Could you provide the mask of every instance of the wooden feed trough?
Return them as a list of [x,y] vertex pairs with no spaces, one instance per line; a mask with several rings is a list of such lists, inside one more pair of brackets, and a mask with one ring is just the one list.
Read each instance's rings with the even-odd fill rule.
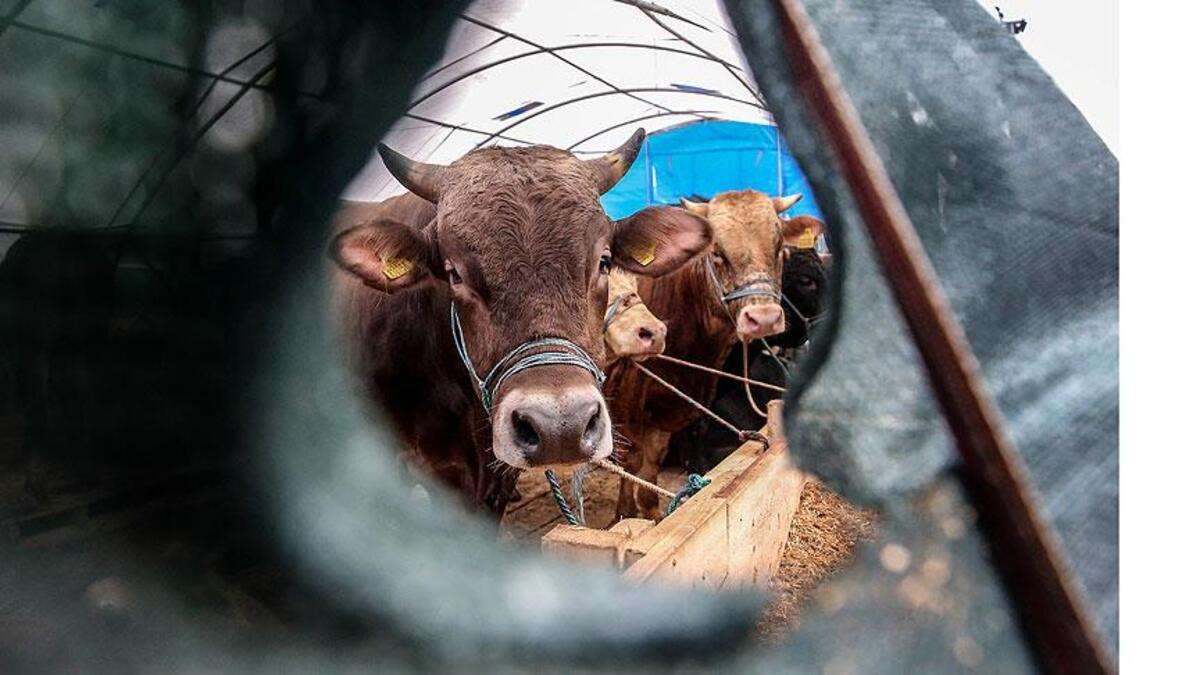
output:
[[754,440],[743,444],[706,475],[712,482],[657,524],[645,519],[626,519],[606,530],[559,524],[542,537],[541,546],[544,553],[568,560],[619,569],[625,578],[635,582],[663,582],[688,587],[727,588],[751,585],[766,586],[778,568],[792,520],[798,508],[805,480],[790,458],[783,429],[781,400],[768,404],[769,421],[762,431],[770,441],[767,449]]

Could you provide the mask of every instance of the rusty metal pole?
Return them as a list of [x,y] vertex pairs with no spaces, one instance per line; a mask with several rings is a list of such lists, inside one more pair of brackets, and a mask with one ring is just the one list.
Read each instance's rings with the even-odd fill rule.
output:
[[945,296],[915,230],[802,4],[797,0],[773,0],[783,39],[781,44],[789,63],[791,80],[810,107],[840,163],[893,294],[921,356],[933,390],[956,441],[967,485],[992,543],[993,555],[1028,636],[1045,670],[1058,673],[1113,672],[1112,661],[1093,624],[1062,555],[1059,542],[1036,510],[1026,468],[1006,435],[1003,420],[987,392],[977,362]]

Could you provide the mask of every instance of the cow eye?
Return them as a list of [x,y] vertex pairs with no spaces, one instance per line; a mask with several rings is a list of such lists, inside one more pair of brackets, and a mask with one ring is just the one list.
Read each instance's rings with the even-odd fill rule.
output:
[[803,275],[798,280],[801,286],[806,289],[810,289],[815,287],[816,285],[815,279],[807,275]]
[[714,250],[713,253],[713,260],[716,265],[720,266],[726,264],[726,259],[724,255],[720,251]]
[[599,260],[599,272],[603,275],[607,275],[610,273],[612,266],[612,259],[610,254],[602,254]]

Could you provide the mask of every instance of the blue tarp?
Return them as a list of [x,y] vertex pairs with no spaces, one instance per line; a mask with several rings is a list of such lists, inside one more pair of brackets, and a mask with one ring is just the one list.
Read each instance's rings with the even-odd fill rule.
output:
[[651,204],[678,204],[680,198],[697,194],[708,198],[722,191],[752,188],[773,196],[802,193],[804,198],[784,214],[788,217],[803,215],[821,216],[806,178],[780,138],[775,126],[730,121],[704,120],[667,129],[649,135],[636,161],[622,180],[600,199],[611,218],[623,218]]

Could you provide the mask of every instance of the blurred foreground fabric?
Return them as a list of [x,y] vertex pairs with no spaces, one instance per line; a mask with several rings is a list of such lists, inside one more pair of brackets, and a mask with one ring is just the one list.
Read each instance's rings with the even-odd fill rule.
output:
[[[884,532],[854,567],[823,589],[801,631],[776,652],[748,643],[759,598],[624,587],[613,576],[572,569],[499,544],[486,524],[414,484],[343,370],[324,307],[325,222],[340,195],[399,116],[465,3],[288,1],[247,3],[0,0],[0,185],[0,255],[0,518],[0,661],[7,671],[320,670],[773,668],[1022,672],[1034,667],[955,474],[952,449],[846,191],[800,103],[781,81],[774,20],[764,1],[729,3],[743,48],[825,216],[847,241],[844,314],[833,356],[804,400],[790,403],[792,442],[804,467],[884,515]],[[954,303],[1075,570],[1114,649],[1117,637],[1116,162],[1050,80],[975,2],[828,2],[807,4]],[[263,602],[277,609],[279,624],[254,613]]]

